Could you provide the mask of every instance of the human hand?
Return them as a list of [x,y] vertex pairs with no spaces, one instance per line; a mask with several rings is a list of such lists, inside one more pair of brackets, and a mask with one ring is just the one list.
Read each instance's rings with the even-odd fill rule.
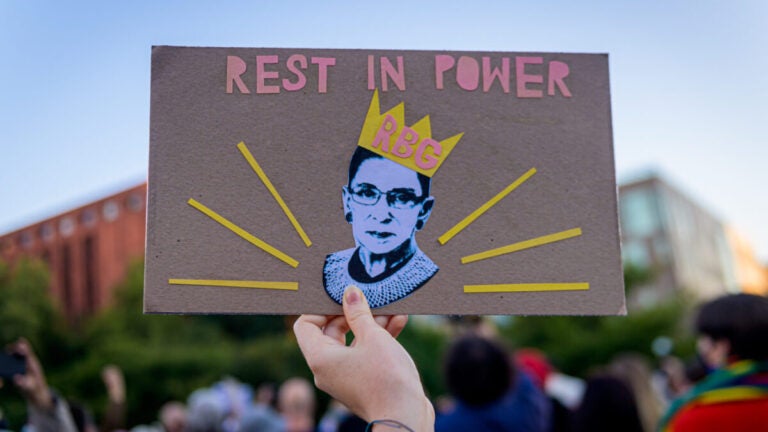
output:
[[[401,332],[407,321],[407,316],[373,317],[363,293],[357,287],[351,286],[346,289],[343,300],[344,316],[334,316],[302,315],[293,326],[301,350],[315,378],[315,384],[368,422],[383,419],[397,420],[417,431],[432,431],[434,427],[434,409],[425,395],[416,366],[406,351],[394,338]],[[351,330],[355,338],[350,345],[346,346],[346,333]]]
[[102,381],[104,382],[110,403],[121,404],[125,402],[125,386],[124,377],[122,371],[118,366],[112,365],[107,365],[102,369],[101,374]]
[[30,344],[26,339],[21,338],[11,345],[11,351],[25,357],[26,361],[26,373],[22,375],[15,375],[13,378],[14,383],[20,390],[25,399],[42,410],[49,410],[53,408],[53,400],[51,391],[47,384],[43,369]]

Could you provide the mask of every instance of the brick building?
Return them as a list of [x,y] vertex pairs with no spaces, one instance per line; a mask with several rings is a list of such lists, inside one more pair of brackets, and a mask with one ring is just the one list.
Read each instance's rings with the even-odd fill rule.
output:
[[23,256],[39,258],[46,262],[50,270],[51,292],[68,318],[73,319],[83,315],[89,315],[111,303],[114,286],[123,280],[129,265],[135,261],[143,259],[145,240],[146,202],[147,184],[139,185],[17,230],[0,236],[0,259],[12,265]]

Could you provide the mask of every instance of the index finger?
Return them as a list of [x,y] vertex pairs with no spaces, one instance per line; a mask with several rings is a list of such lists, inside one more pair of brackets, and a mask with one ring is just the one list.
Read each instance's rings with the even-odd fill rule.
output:
[[301,315],[294,324],[293,329],[295,335],[301,351],[305,353],[314,346],[325,341],[325,336],[323,332],[324,327],[332,320],[329,317],[320,315]]
[[330,321],[326,316],[318,315],[301,315],[295,322],[293,328],[295,334],[301,343],[301,339],[307,339],[313,336],[317,336],[317,333],[322,334],[322,328]]

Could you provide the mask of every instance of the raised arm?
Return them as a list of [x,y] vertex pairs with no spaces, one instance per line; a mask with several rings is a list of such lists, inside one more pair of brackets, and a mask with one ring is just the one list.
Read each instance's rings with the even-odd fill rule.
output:
[[[369,422],[380,420],[394,420],[417,432],[434,430],[434,410],[423,389],[418,372],[410,356],[395,339],[407,322],[407,316],[374,317],[362,292],[357,287],[351,286],[346,289],[343,299],[344,316],[334,316],[302,315],[295,324],[294,329],[300,348],[315,378],[316,386],[344,404],[357,415]],[[373,424],[372,430],[385,432],[393,429],[385,424]],[[354,336],[353,342],[346,346],[346,333],[351,330]]]

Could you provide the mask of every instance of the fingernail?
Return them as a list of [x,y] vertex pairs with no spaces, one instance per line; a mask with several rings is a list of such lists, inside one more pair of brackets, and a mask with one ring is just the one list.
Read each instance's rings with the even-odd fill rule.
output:
[[353,286],[348,286],[345,293],[346,300],[349,305],[355,305],[361,302],[361,298],[359,289]]

